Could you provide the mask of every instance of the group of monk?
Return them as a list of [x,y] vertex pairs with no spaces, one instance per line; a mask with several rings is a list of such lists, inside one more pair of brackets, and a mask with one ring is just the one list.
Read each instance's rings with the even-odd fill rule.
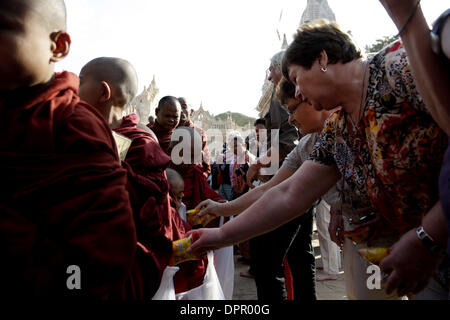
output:
[[[136,95],[138,87],[137,73],[129,62],[121,58],[100,57],[86,63],[77,76],[70,72],[54,73],[54,65],[69,54],[71,39],[66,30],[66,8],[63,0],[2,0],[0,4],[0,113],[4,123],[0,129],[0,167],[3,185],[0,202],[0,251],[2,256],[0,290],[4,298],[51,297],[74,297],[106,299],[151,299],[159,287],[163,271],[170,262],[173,242],[182,238],[193,227],[178,214],[181,200],[189,210],[205,199],[221,200],[220,196],[211,189],[206,180],[210,170],[205,132],[192,124],[186,99],[167,96],[159,101],[155,122],[144,127],[135,113],[123,116],[125,109]],[[202,141],[202,163],[173,164],[169,151],[177,145],[170,138],[179,129]],[[207,262],[206,257],[183,263],[173,279],[176,293],[187,291],[203,283]],[[166,172],[168,166],[180,174],[185,188],[180,190],[170,187]],[[78,270],[80,283],[75,288],[69,284],[72,270]]]

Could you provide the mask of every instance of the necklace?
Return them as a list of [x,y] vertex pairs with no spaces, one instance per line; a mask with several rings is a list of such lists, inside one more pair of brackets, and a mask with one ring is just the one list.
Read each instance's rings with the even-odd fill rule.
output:
[[[358,112],[358,116],[357,121],[359,122],[361,118],[364,108],[363,99],[365,90],[365,85],[366,75],[369,63],[366,61],[364,66],[364,70],[362,79],[362,83],[360,100],[360,104]],[[350,120],[353,127],[353,130],[356,131],[357,129],[357,127],[353,121],[353,120],[350,114],[349,116]]]
[[[357,139],[358,131],[358,126],[356,126],[350,114],[345,113],[344,120],[344,128],[348,128],[346,119],[349,118],[352,125],[352,134],[353,138],[352,145],[350,151],[353,157],[358,153],[356,149],[358,138]],[[369,63],[369,61],[365,61],[364,70],[363,74],[359,109],[358,112],[358,125],[361,119],[365,104],[363,102],[366,76]],[[347,172],[347,168],[348,164],[347,162],[349,154],[345,154],[344,167],[344,173],[342,179],[342,183],[340,193],[340,210],[342,215],[343,201],[344,203],[345,194],[344,190],[345,186],[345,179]],[[349,183],[349,200],[352,211],[356,211],[353,204],[353,188]],[[352,162],[351,174],[351,178],[355,178],[355,158]]]

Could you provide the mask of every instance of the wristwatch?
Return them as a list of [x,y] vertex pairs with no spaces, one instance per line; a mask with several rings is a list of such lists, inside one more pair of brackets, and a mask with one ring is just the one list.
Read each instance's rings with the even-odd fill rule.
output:
[[416,229],[416,233],[419,239],[423,244],[426,247],[432,251],[432,252],[437,254],[443,257],[447,255],[447,251],[435,242],[435,240],[427,233],[423,227],[424,226],[421,226]]
[[440,35],[442,31],[442,29],[447,19],[450,15],[450,9],[447,9],[446,11],[441,14],[435,22],[434,21],[433,27],[430,33],[431,39],[431,45],[433,52],[434,52],[438,55],[440,55],[442,51],[441,44],[441,39]]

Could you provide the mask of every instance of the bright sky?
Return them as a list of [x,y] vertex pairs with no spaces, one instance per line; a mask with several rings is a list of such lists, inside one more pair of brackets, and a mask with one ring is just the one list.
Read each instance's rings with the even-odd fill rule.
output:
[[[83,65],[96,57],[105,56],[121,57],[131,62],[137,71],[139,79],[139,93],[152,82],[153,74],[160,89],[159,98],[169,95],[186,96],[196,110],[203,101],[204,108],[214,114],[230,111],[257,117],[256,107],[260,97],[262,87],[271,56],[280,50],[282,44],[277,35],[277,28],[282,36],[284,32],[290,43],[306,6],[307,0],[262,0],[258,1],[240,0],[92,0],[65,0],[68,12],[68,30],[72,38],[71,52],[68,57],[57,65],[56,70],[67,70],[78,74]],[[356,44],[363,50],[365,45],[370,45],[380,38],[396,34],[397,29],[378,0],[327,0],[343,30],[351,30]],[[421,5],[429,25],[449,6],[448,0],[422,0]]]

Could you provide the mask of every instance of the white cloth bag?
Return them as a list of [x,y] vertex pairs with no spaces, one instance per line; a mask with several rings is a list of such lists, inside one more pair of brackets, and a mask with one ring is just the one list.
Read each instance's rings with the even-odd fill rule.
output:
[[174,267],[168,266],[164,271],[160,286],[158,290],[152,299],[153,300],[225,300],[225,298],[214,265],[214,254],[212,251],[208,251],[207,255],[208,259],[208,264],[204,279],[203,284],[188,291],[176,294],[174,289],[173,278],[175,274],[179,269],[179,267]]

